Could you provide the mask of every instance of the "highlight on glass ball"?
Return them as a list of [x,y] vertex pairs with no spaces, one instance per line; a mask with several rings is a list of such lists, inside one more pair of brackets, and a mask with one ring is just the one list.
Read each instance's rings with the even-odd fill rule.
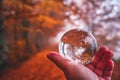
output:
[[89,32],[84,30],[78,29],[73,29],[67,32],[63,35],[59,44],[59,53],[64,57],[70,60],[77,62],[79,62],[85,65],[86,64],[90,63],[92,60],[95,54],[95,52],[97,48],[97,44],[95,39],[93,35]]

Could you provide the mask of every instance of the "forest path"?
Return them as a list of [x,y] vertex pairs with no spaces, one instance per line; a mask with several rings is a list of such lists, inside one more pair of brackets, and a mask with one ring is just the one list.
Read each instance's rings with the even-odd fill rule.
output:
[[47,49],[37,54],[31,58],[21,64],[20,66],[11,68],[5,69],[0,76],[0,80],[65,80],[64,74],[63,73],[60,69],[55,66],[55,64],[54,64],[50,61],[48,60],[46,56],[49,51],[51,51],[51,49]]

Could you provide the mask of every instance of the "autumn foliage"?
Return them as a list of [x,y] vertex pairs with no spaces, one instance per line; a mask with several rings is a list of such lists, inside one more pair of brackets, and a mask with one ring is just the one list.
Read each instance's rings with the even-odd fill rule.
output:
[[49,38],[57,35],[55,34],[63,27],[64,23],[65,16],[64,12],[66,8],[65,7],[62,2],[62,1],[47,0],[34,2],[33,0],[33,2],[30,0],[18,0],[20,1],[13,0],[9,1],[7,0],[3,0],[2,2],[3,6],[4,4],[2,12],[3,18],[3,25],[4,25],[8,43],[9,53],[8,59],[13,63],[15,63],[20,60],[25,58],[25,59],[33,53],[40,51],[46,47],[50,44],[49,42]]
[[[8,68],[3,70],[3,72],[0,72],[0,80],[65,80],[63,73],[49,61],[47,60],[46,55],[52,48],[57,51],[57,44],[54,44],[53,38],[57,38],[56,37],[60,31],[64,31],[64,29],[73,28],[79,28],[83,27],[84,29],[88,30],[96,37],[98,44],[99,48],[103,45],[107,45],[110,49],[114,51],[115,55],[113,59],[115,62],[115,67],[112,78],[114,80],[120,80],[119,76],[120,76],[119,70],[120,70],[120,37],[120,25],[119,27],[120,15],[119,4],[114,2],[116,0],[110,0],[112,1],[106,0],[0,0],[0,66],[4,67],[3,65],[7,66]],[[53,45],[56,45],[56,46],[53,47]]]

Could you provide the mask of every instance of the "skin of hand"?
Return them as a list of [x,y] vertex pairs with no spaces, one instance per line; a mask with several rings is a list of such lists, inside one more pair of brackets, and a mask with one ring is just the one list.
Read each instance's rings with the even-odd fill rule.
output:
[[77,63],[69,60],[63,57],[56,52],[51,52],[47,54],[48,59],[49,59],[57,65],[64,73],[67,80],[111,80],[111,78],[114,66],[114,62],[111,59],[113,55],[113,52],[106,47],[104,46],[100,48],[96,53],[92,61],[93,62],[88,63],[90,64],[84,65],[80,63]]

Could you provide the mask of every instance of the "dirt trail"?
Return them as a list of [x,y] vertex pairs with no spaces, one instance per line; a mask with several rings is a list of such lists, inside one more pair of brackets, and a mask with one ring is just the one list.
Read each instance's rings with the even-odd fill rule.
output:
[[63,73],[54,65],[56,64],[54,64],[47,59],[46,56],[46,54],[51,50],[46,50],[42,51],[43,52],[37,54],[28,60],[23,63],[22,64],[21,66],[14,68],[9,68],[3,71],[2,74],[1,76],[0,74],[0,80],[65,80]]

